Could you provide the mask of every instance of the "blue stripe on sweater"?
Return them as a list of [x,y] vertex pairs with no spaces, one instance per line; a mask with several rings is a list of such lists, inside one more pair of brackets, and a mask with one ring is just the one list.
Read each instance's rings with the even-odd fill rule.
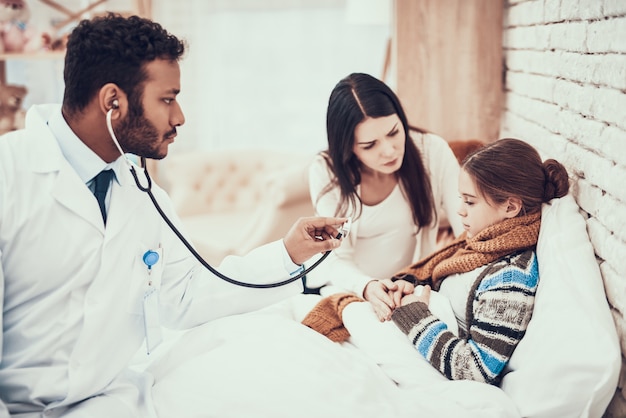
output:
[[482,364],[486,367],[488,372],[492,378],[498,375],[502,371],[507,362],[493,356],[487,351],[482,349],[478,346],[474,340],[468,340],[468,344],[472,346],[474,352],[475,352],[479,355]]
[[494,288],[501,288],[503,283],[528,289],[537,289],[539,278],[538,266],[535,254],[533,254],[532,259],[527,270],[523,270],[512,265],[505,268],[504,271],[498,272],[494,276],[487,277],[481,282],[478,288],[478,292],[484,292]]
[[416,346],[416,349],[426,358],[428,358],[428,354],[430,350],[433,346],[438,335],[447,330],[447,326],[441,321],[435,322],[425,330],[422,333]]

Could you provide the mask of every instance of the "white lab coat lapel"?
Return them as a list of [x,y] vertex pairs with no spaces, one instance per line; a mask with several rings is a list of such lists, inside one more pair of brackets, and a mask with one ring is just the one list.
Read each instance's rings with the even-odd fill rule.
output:
[[[75,171],[63,156],[56,140],[52,135],[45,124],[39,123],[36,127],[36,133],[29,136],[27,140],[35,142],[32,147],[33,151],[30,161],[32,171],[48,175],[57,175],[51,190],[52,196],[61,204],[89,223],[104,235],[105,229],[97,201],[92,193],[84,184]],[[144,199],[150,199],[147,195],[139,190],[136,186],[133,178],[123,161],[119,161],[121,169],[116,171],[118,182],[113,181],[112,186],[110,203],[107,220],[106,234],[108,239],[113,237],[123,230],[132,217],[134,211]],[[140,168],[136,167],[140,180],[146,181]]]
[[25,140],[34,142],[30,162],[30,167],[34,172],[56,177],[50,191],[51,195],[62,205],[70,210],[104,234],[104,226],[97,201],[94,196],[81,180],[78,175],[64,157],[56,140],[45,124],[37,124],[35,129],[37,132],[28,136]]
[[56,181],[52,190],[52,194],[58,202],[72,211],[81,218],[89,223],[104,235],[104,225],[97,201],[94,196],[81,180],[73,169],[67,164],[63,164],[63,167],[59,171]]

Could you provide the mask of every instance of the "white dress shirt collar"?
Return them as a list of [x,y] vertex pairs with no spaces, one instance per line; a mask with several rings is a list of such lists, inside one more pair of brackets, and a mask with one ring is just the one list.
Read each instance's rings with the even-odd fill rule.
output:
[[77,173],[83,182],[87,184],[92,181],[95,176],[103,170],[108,169],[113,169],[115,173],[115,178],[119,184],[121,166],[119,158],[113,162],[108,164],[104,161],[82,141],[78,137],[72,130],[64,118],[60,107],[52,113],[47,125],[57,140],[64,156]]

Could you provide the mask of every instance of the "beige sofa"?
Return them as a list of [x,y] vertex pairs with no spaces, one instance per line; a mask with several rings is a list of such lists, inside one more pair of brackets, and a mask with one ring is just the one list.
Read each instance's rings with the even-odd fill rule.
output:
[[287,154],[266,150],[232,150],[182,153],[172,154],[159,163],[159,183],[168,191],[183,222],[188,238],[194,245],[197,251],[211,264],[218,264],[226,255],[233,254],[241,255],[260,245],[283,237],[297,218],[304,216],[312,216],[314,212],[308,190],[308,167],[313,157],[296,154]]

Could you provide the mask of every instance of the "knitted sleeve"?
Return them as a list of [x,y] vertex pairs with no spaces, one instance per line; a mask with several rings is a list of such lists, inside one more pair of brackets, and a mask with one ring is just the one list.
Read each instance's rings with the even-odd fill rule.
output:
[[458,337],[449,331],[444,323],[433,315],[424,303],[416,302],[396,309],[391,318],[401,330],[406,334],[419,353],[437,369],[451,380],[473,380],[498,385],[500,375],[518,343],[524,335],[531,317],[539,278],[537,261],[534,251],[525,251],[493,263],[482,273],[474,287],[474,296],[468,304],[468,319],[469,329],[466,336]]

